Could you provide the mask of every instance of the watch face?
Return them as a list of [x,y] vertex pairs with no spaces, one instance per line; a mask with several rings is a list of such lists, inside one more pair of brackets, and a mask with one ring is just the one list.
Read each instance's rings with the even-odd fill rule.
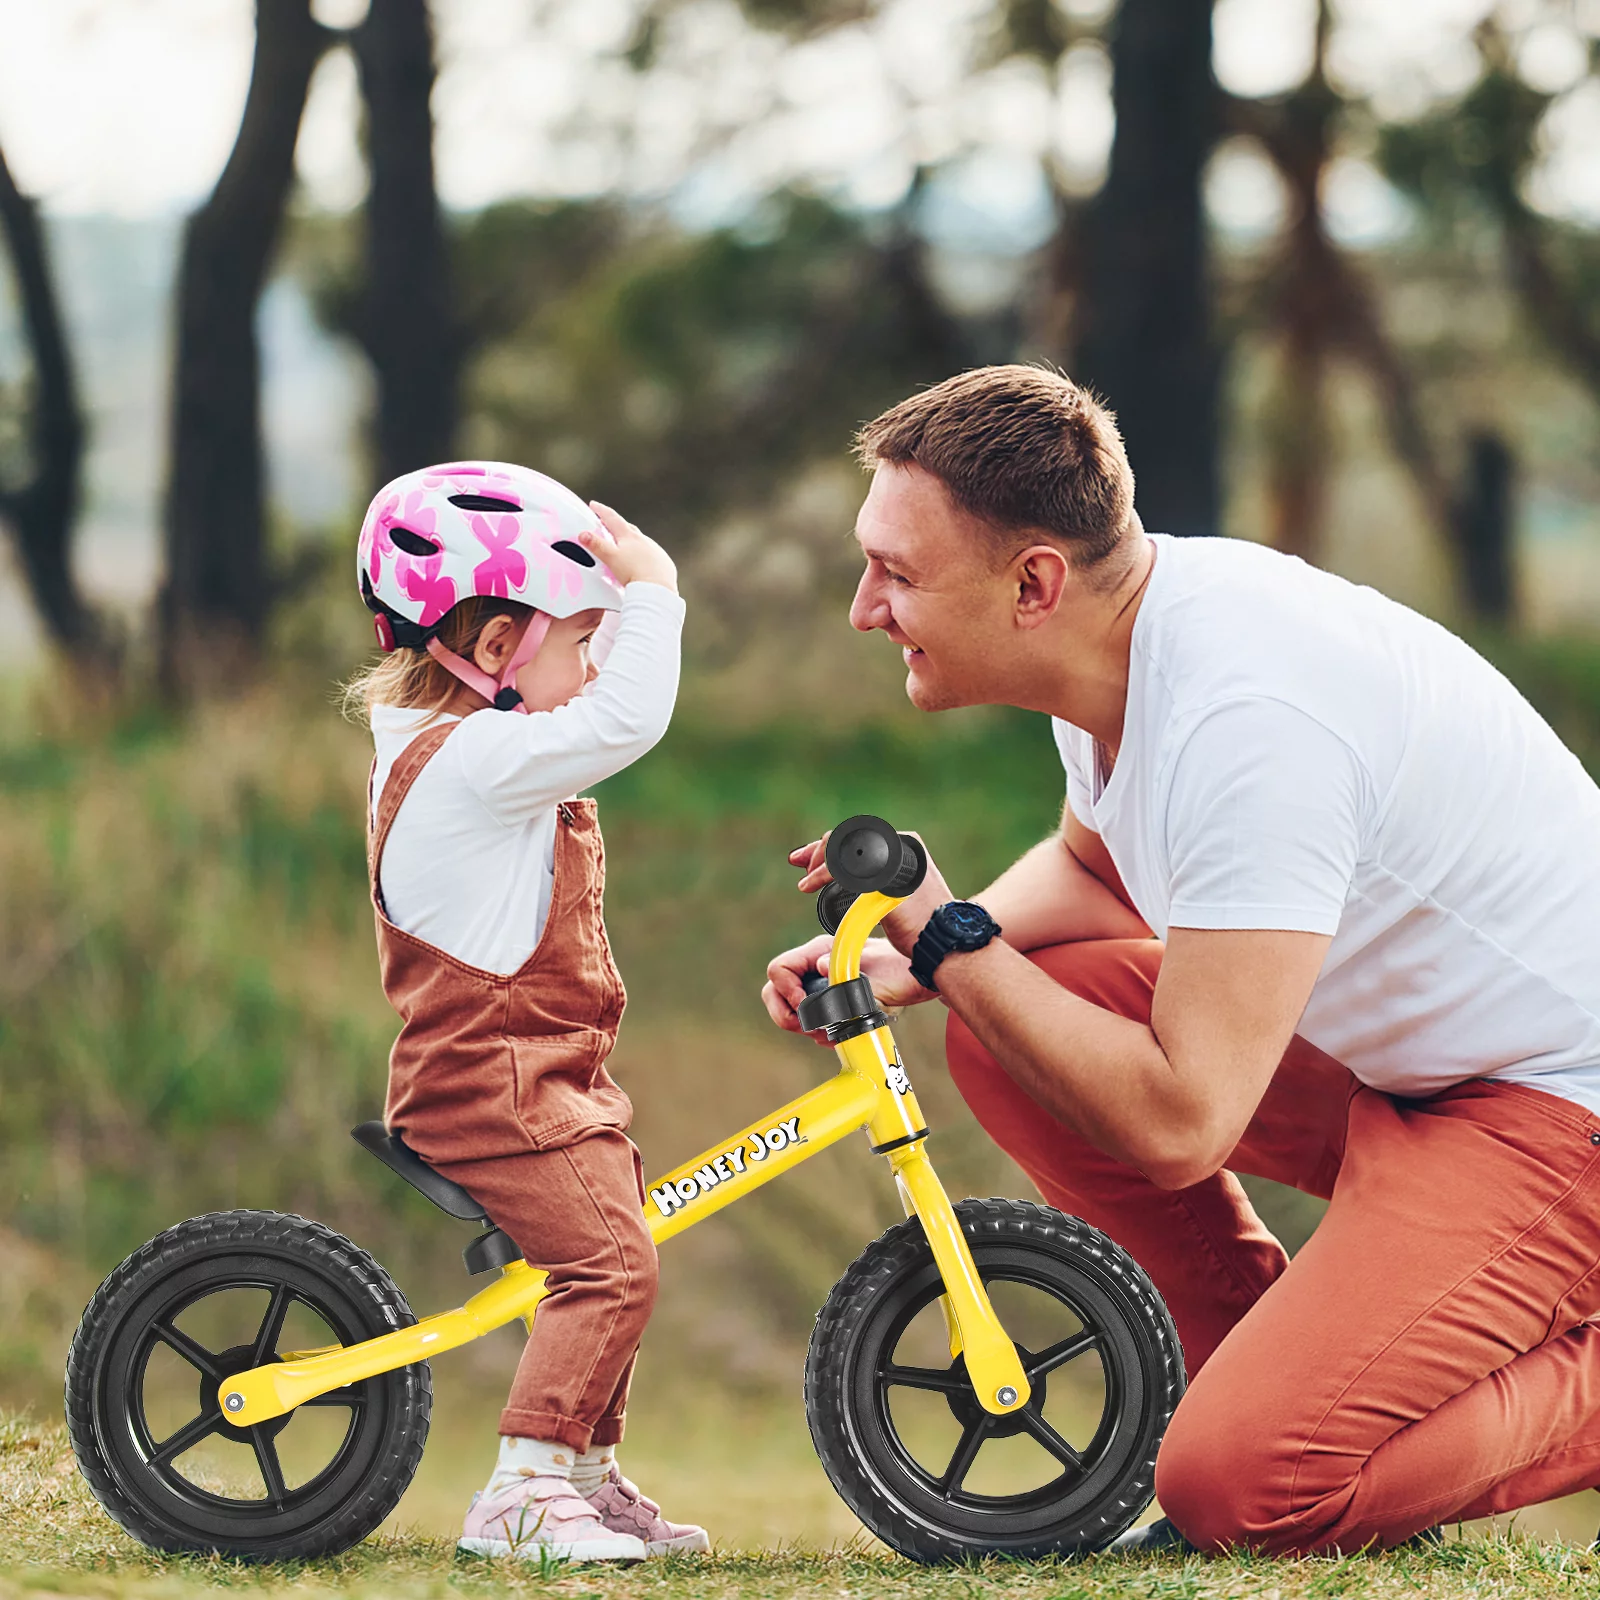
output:
[[987,932],[991,924],[991,918],[982,908],[971,904],[958,902],[948,905],[944,912],[944,919],[949,930],[957,938],[979,935]]

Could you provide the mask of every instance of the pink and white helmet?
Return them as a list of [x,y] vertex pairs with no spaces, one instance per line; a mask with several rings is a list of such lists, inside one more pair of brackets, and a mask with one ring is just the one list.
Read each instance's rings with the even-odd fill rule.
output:
[[[568,489],[547,476],[518,465],[479,461],[433,466],[398,477],[377,493],[368,510],[358,540],[358,581],[381,647],[424,649],[501,710],[521,707],[513,679],[542,643],[551,619],[595,608],[621,609],[623,590],[605,566],[579,542],[578,533],[600,526],[594,513]],[[435,634],[453,606],[474,595],[518,600],[536,609],[515,652],[498,682],[442,645]]]

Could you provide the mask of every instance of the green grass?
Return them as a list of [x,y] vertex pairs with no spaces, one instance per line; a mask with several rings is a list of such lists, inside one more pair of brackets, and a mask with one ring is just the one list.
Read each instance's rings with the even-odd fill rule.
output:
[[0,1508],[7,1536],[0,1557],[0,1597],[48,1594],[166,1600],[228,1590],[287,1596],[416,1597],[529,1593],[628,1600],[836,1595],[851,1600],[978,1600],[989,1596],[1034,1600],[1228,1600],[1320,1600],[1324,1597],[1467,1596],[1512,1600],[1600,1594],[1600,1563],[1588,1550],[1499,1534],[1474,1535],[1432,1551],[1284,1561],[1261,1558],[1102,1557],[1067,1563],[986,1562],[959,1569],[922,1569],[857,1540],[823,1550],[795,1545],[657,1562],[626,1571],[556,1565],[545,1568],[456,1557],[450,1540],[400,1532],[382,1535],[332,1560],[254,1568],[217,1559],[155,1556],[123,1535],[93,1501],[76,1472],[62,1429],[0,1419]]

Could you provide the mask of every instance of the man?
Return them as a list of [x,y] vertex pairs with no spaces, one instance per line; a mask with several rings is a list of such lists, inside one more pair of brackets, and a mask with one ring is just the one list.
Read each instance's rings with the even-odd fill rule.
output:
[[[855,531],[867,561],[850,618],[903,648],[909,698],[922,710],[998,702],[1050,714],[1067,777],[1063,825],[961,909],[936,866],[870,945],[865,969],[886,1004],[945,1001],[950,1073],[980,1121],[1053,1204],[1104,1229],[1142,1262],[1174,1313],[1192,1379],[1159,1453],[1156,1493],[1176,1530],[1203,1550],[1239,1544],[1281,1554],[1394,1545],[1434,1524],[1507,1510],[1600,1482],[1600,1239],[1600,790],[1508,682],[1453,635],[1386,598],[1249,543],[1146,535],[1133,510],[1133,480],[1110,414],[1064,377],[1015,365],[969,372],[901,403],[862,430],[860,452],[875,474]],[[1257,1173],[1332,1200],[1321,1227],[1292,1263],[1253,1212],[1233,1172]],[[827,948],[822,938],[774,960],[763,997],[776,1022],[795,1029],[801,975]],[[807,890],[827,881],[818,845],[795,853]]]

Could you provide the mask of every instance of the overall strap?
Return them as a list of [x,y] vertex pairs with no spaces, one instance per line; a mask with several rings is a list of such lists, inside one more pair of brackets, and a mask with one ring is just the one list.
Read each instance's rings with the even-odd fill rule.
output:
[[368,830],[368,868],[373,897],[380,910],[384,910],[379,885],[379,869],[384,847],[400,807],[420,773],[460,722],[451,720],[433,726],[414,737],[393,764],[374,815],[371,803],[372,787],[376,777],[377,762],[375,757],[369,777]]

